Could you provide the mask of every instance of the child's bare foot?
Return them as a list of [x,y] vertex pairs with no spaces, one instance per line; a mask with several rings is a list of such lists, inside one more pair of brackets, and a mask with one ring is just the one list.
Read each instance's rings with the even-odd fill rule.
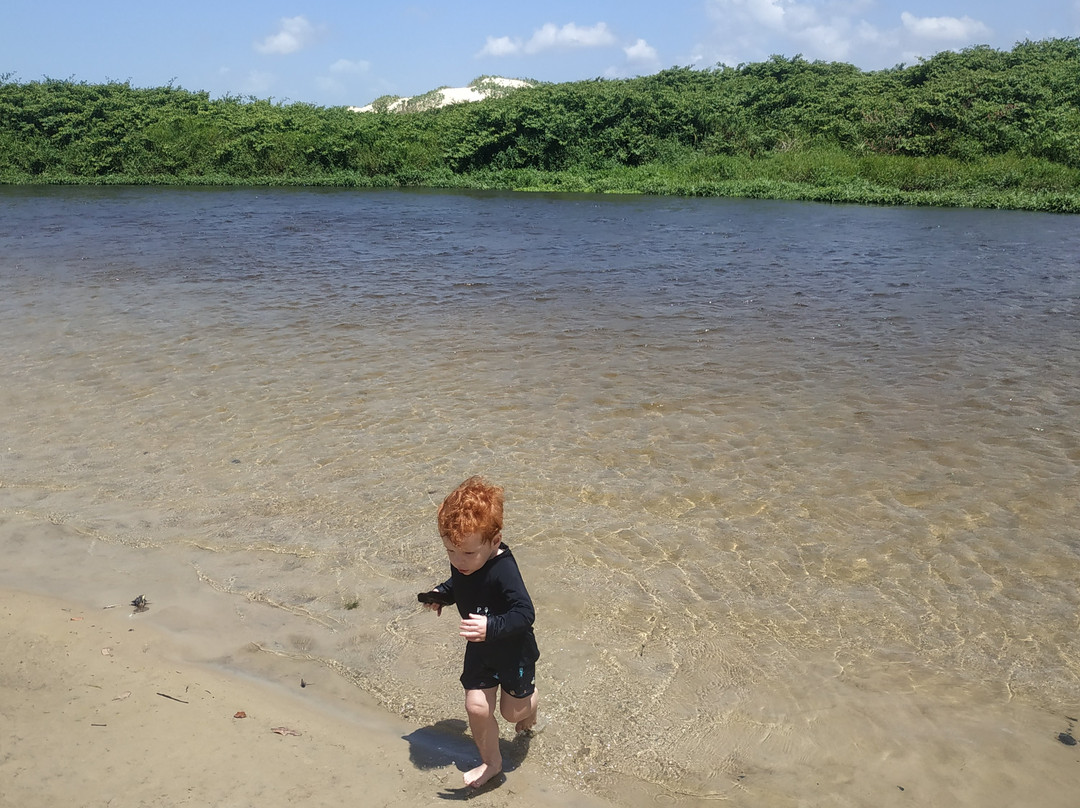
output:
[[481,787],[495,776],[502,771],[501,762],[498,766],[483,764],[469,771],[464,774],[464,781],[466,785],[475,788]]
[[530,715],[521,720],[516,723],[515,728],[518,733],[529,731],[537,724],[537,711],[535,708]]

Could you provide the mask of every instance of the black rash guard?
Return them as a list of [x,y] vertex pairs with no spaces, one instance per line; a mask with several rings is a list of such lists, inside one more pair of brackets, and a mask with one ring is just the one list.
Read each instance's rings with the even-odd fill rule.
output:
[[485,615],[488,619],[485,642],[468,644],[477,647],[489,664],[535,662],[539,657],[533,626],[535,610],[509,546],[502,544],[500,552],[474,573],[466,576],[451,567],[451,578],[435,588],[450,595],[463,620],[471,614]]

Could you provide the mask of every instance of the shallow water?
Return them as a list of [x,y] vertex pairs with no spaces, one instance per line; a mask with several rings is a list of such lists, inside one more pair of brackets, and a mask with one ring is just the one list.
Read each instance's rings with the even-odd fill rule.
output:
[[[775,202],[532,195],[284,190],[0,189],[0,483],[0,544],[24,560],[7,571],[23,587],[84,586],[124,563],[94,548],[126,549],[161,574],[237,604],[217,634],[321,663],[422,726],[464,716],[457,679],[461,649],[452,621],[417,611],[414,593],[445,577],[447,564],[434,530],[435,504],[464,477],[482,472],[507,488],[507,537],[538,607],[544,728],[526,758],[588,788],[677,802],[721,797],[745,804],[814,804],[811,782],[842,804],[889,803],[874,779],[939,766],[934,795],[944,804],[992,804],[1036,758],[1062,787],[1080,785],[1075,755],[1056,765],[1057,734],[1080,709],[1080,478],[1080,231],[1074,218],[1024,213],[827,206]],[[945,774],[974,737],[991,774],[976,786]],[[290,616],[287,630],[251,615],[267,604]]]

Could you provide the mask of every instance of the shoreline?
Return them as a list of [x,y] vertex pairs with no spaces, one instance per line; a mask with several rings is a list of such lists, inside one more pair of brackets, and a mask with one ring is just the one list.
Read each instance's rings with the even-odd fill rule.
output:
[[101,177],[58,175],[46,177],[12,174],[0,175],[0,188],[23,189],[69,188],[135,188],[225,190],[236,189],[386,191],[474,194],[479,193],[540,194],[609,198],[643,196],[677,199],[751,200],[873,207],[903,207],[1080,215],[1080,194],[1069,191],[1020,191],[987,185],[911,190],[889,186],[871,186],[855,180],[817,184],[787,179],[774,179],[765,172],[751,172],[741,179],[713,179],[708,165],[688,172],[672,167],[650,165],[596,170],[585,173],[524,169],[481,171],[452,175],[436,172],[421,178],[383,174],[371,176],[346,171],[291,177],[272,175],[241,176],[192,174],[171,176],[118,174]]
[[[334,684],[326,671],[303,689],[188,660],[172,638],[126,606],[101,609],[3,587],[0,591],[0,639],[6,652],[0,662],[0,779],[5,783],[0,805],[32,808],[59,805],[85,806],[282,805],[338,806],[353,803],[408,807],[434,799],[464,799],[482,795],[487,805],[509,805],[526,795],[530,804],[600,808],[604,803],[546,779],[525,760],[508,758],[507,774],[473,795],[462,786],[461,776],[476,756],[471,739],[460,733],[465,721],[446,720],[441,727],[419,728],[364,702],[363,694]],[[300,682],[302,663],[286,658],[270,660],[278,681]],[[504,738],[504,755],[516,751]]]
[[[461,637],[417,604],[415,594],[446,576],[431,524],[437,494],[479,470],[507,483],[514,496],[513,531],[537,607],[543,730],[488,801],[543,791],[544,778],[621,806],[696,805],[710,799],[749,808],[1027,805],[1075,808],[1080,774],[1076,729],[1080,688],[1072,490],[1080,360],[1059,338],[1071,323],[1069,263],[1080,243],[1061,218],[796,206],[538,199],[496,195],[149,192],[11,192],[1,296],[7,342],[0,472],[0,585],[86,606],[60,637],[58,660],[30,663],[32,671],[68,670],[49,711],[64,710],[75,694],[121,708],[138,691],[61,667],[114,644],[109,636],[77,655],[68,643],[90,622],[117,620],[118,637],[164,632],[165,675],[173,658],[252,679],[309,707],[361,724],[372,701],[391,727],[345,745],[376,747],[427,779],[406,793],[429,805],[476,760],[460,700]],[[281,715],[230,702],[186,733],[218,736],[259,718],[258,742],[277,725],[304,733],[273,738],[278,745],[308,743],[312,731]],[[61,758],[83,782],[115,727],[104,722]],[[187,682],[149,682],[146,709],[188,711]],[[386,764],[316,755],[293,764],[405,778]],[[203,771],[199,755],[183,752],[142,766]],[[38,683],[12,668],[6,709]],[[172,728],[118,731],[171,747]],[[28,755],[40,772],[61,747],[43,743]],[[129,602],[144,594],[151,609],[132,617]],[[49,642],[44,628],[9,647]],[[7,747],[5,781],[23,751]],[[21,718],[31,740],[39,715]]]

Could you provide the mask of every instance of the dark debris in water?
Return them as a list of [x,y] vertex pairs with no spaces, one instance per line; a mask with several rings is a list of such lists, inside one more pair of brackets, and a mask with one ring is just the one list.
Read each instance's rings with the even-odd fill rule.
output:
[[1069,716],[1064,717],[1069,721],[1069,725],[1066,731],[1062,732],[1057,735],[1057,740],[1067,746],[1075,746],[1078,742],[1072,734],[1077,719]]

